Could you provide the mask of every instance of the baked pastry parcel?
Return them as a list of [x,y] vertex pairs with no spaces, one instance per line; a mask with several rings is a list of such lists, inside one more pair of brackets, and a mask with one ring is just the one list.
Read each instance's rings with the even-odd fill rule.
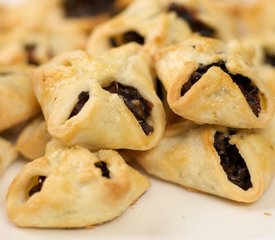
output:
[[274,145],[266,138],[260,134],[242,130],[236,131],[225,128],[210,126],[196,126],[191,128],[182,130],[179,128],[177,133],[174,127],[170,133],[169,128],[158,146],[148,151],[138,152],[135,155],[136,159],[147,172],[154,176],[180,185],[186,188],[212,194],[218,196],[240,202],[249,203],[256,201],[263,193],[267,188],[273,177],[275,168],[274,153]]
[[132,0],[82,0],[78,1],[74,0],[42,0],[38,1],[34,0],[25,0],[20,4],[10,7],[6,7],[2,6],[1,11],[2,15],[1,16],[3,21],[0,24],[0,30],[4,31],[8,31],[13,28],[18,28],[18,27],[30,30],[35,30],[50,26],[53,22],[56,24],[67,24],[76,25],[84,31],[90,31],[99,23],[106,20],[126,6]]
[[[1,36],[0,43],[0,65],[5,64],[28,63],[38,65],[46,62],[51,58],[63,52],[81,49],[85,48],[88,35],[96,25],[107,19],[129,3],[131,0],[118,0],[114,1],[106,0],[99,0],[93,1],[83,0],[79,1],[71,0],[43,0],[39,1],[33,0],[25,0],[22,4],[0,11],[4,13],[1,15],[0,32]],[[1,25],[7,25],[3,28],[1,32]]]
[[44,29],[40,30],[32,31],[20,28],[12,30],[1,35],[0,44],[0,65],[27,64],[35,65],[36,66],[45,63],[58,54],[63,52],[81,49],[84,49],[85,47],[87,37],[85,33],[78,28],[78,27],[71,24],[62,23],[54,24],[54,23],[50,26],[44,26]]
[[150,184],[148,179],[132,168],[128,166],[117,152],[110,150],[103,150],[93,153],[84,148],[77,146],[69,148],[64,148],[55,142],[51,142],[47,148],[45,156],[27,164],[15,178],[9,188],[6,201],[8,215],[11,221],[17,225],[23,227],[52,228],[80,228],[102,223],[110,220],[120,215],[144,193],[149,188]]
[[49,39],[46,35],[39,32],[32,32],[20,29],[14,30],[1,35],[0,44],[0,66],[5,66],[23,64],[28,64],[36,66],[48,61],[54,53],[49,46]]
[[67,53],[59,56],[48,63],[36,69],[32,79],[35,93],[40,104],[46,120],[48,130],[51,136],[57,139],[66,145],[80,145],[92,149],[118,149],[122,148],[140,150],[149,149],[158,143],[164,132],[165,116],[162,104],[155,92],[150,59],[149,55],[137,44],[133,43],[110,51],[98,57],[90,55],[82,51]]
[[45,121],[42,115],[40,115],[31,120],[24,128],[20,133],[17,139],[16,144],[16,149],[21,155],[30,160],[33,160],[38,158],[44,156],[47,143],[49,142],[51,138],[47,130],[46,122]]
[[0,177],[13,161],[15,161],[18,155],[18,154],[15,148],[10,142],[5,139],[1,137],[0,138]]
[[[215,11],[214,15],[211,7],[206,8],[207,4],[203,4],[203,1],[185,0],[176,1],[160,0],[137,0],[127,7],[122,13],[110,20],[98,26],[91,34],[87,44],[87,50],[91,53],[101,53],[111,48],[120,46],[129,42],[136,42],[142,45],[152,54],[158,49],[166,45],[174,44],[180,42],[193,33],[206,36],[220,38],[225,40],[233,37],[233,27],[225,14],[221,15]],[[200,11],[203,7],[206,11]],[[218,27],[222,25],[224,27]]]
[[155,57],[155,63],[158,77],[162,82],[167,91],[167,101],[172,110],[177,114],[187,119],[200,123],[214,124],[238,128],[264,128],[272,116],[273,110],[273,105],[272,96],[266,86],[257,73],[252,62],[254,55],[253,47],[234,40],[226,45],[217,40],[203,37],[191,37],[180,44],[165,48],[159,51]]
[[1,114],[0,123],[0,131],[7,129],[16,125],[24,121],[29,119],[34,116],[38,113],[40,109],[37,101],[33,92],[30,79],[30,74],[31,68],[27,66],[8,66],[6,67],[0,67],[0,116]]
[[98,26],[92,33],[87,44],[87,51],[94,54],[100,54],[114,47],[121,46],[130,42],[135,42],[145,46],[145,47],[151,54],[159,48],[169,42],[178,42],[190,35],[191,33],[186,23],[178,19],[175,14],[167,14],[161,13],[165,6],[165,1],[155,0],[150,1],[142,0],[136,0],[129,7],[116,17]]

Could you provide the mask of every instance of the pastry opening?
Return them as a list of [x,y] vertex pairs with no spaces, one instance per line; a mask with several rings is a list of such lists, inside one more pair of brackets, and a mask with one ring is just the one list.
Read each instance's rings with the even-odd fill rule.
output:
[[223,61],[219,61],[219,62],[207,65],[199,64],[199,66],[197,70],[193,73],[192,74],[187,82],[183,84],[183,85],[181,89],[181,96],[184,96],[191,88],[210,68],[215,66],[220,68],[221,69],[230,76],[234,83],[238,85],[238,86],[245,98],[254,114],[258,117],[259,117],[259,113],[261,112],[261,101],[259,95],[260,95],[259,90],[252,82],[250,79],[240,74],[231,74],[226,67],[225,62]]
[[97,162],[93,165],[101,170],[101,173],[103,177],[111,179],[110,178],[110,172],[106,163],[107,162],[101,161]]
[[30,197],[34,195],[36,193],[40,192],[44,183],[44,181],[45,181],[47,177],[45,176],[39,176],[35,178],[32,182],[32,184],[33,184],[28,193],[29,198]]
[[102,14],[114,15],[115,11],[116,13],[114,4],[115,0],[63,0],[62,5],[63,5],[64,13],[65,17],[70,18],[74,18],[93,17]]
[[228,180],[232,182],[234,184],[246,191],[250,188],[252,188],[252,186],[250,174],[244,159],[243,159],[238,150],[236,146],[229,143],[230,137],[230,135],[227,135],[221,132],[217,131],[214,136],[214,146],[217,152],[220,157],[221,162],[220,163],[227,176]]
[[156,91],[157,95],[159,98],[159,99],[163,100],[164,99],[163,86],[159,78],[157,78],[156,81]]
[[24,48],[27,55],[27,59],[28,63],[29,64],[37,66],[41,64],[39,62],[36,58],[35,53],[36,49],[36,45],[33,43],[28,43],[24,45]]
[[82,109],[86,103],[89,99],[90,95],[89,97],[89,92],[87,91],[83,91],[79,94],[78,98],[78,102],[75,105],[69,117],[69,119],[77,115]]
[[139,45],[143,45],[145,42],[145,41],[144,37],[135,31],[133,30],[131,30],[119,35],[111,37],[110,38],[110,45],[113,47],[118,47],[125,44],[132,42],[135,42],[141,44]]
[[122,85],[121,83],[113,81],[109,86],[104,88],[107,91],[113,94],[118,94],[123,100],[128,109],[131,111],[139,123],[143,130],[146,135],[148,135],[155,130],[154,129],[154,128],[147,123],[147,120],[150,115],[151,112],[153,107],[153,103],[144,99],[140,94],[137,89],[133,87],[127,86]]
[[196,11],[187,8],[186,6],[174,3],[173,3],[169,6],[168,11],[169,12],[175,12],[178,17],[186,21],[193,32],[199,33],[200,35],[208,37],[215,37],[216,33],[215,29],[202,22],[202,21],[198,19],[196,15],[197,15]]
[[264,49],[264,63],[272,66],[275,67],[275,54],[270,52],[266,49]]

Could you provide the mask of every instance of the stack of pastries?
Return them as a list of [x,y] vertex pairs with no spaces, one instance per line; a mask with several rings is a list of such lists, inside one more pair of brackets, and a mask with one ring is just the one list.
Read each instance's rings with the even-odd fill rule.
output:
[[[273,0],[240,1],[218,0],[48,0],[26,0],[20,5],[11,7],[0,6],[1,21],[0,26],[0,113],[0,175],[4,172],[12,162],[20,157],[29,160],[16,176],[9,187],[6,199],[7,214],[11,222],[21,227],[54,228],[78,228],[99,224],[118,217],[151,187],[149,178],[130,165],[135,161],[150,175],[192,190],[211,194],[238,202],[251,203],[259,199],[272,181],[275,171],[275,121],[274,117],[275,77],[274,18],[271,10],[274,4]],[[9,142],[7,137],[14,128],[17,132],[15,141]]]

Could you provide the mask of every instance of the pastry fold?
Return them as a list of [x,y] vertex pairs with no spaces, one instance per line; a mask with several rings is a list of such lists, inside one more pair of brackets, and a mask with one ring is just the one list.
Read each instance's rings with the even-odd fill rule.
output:
[[167,91],[167,101],[172,110],[177,114],[187,119],[200,123],[214,124],[238,128],[264,128],[272,116],[274,106],[272,96],[266,86],[258,75],[252,62],[254,51],[252,47],[242,44],[237,41],[233,41],[226,45],[217,40],[203,37],[191,37],[180,44],[162,49],[156,54],[155,59],[157,74]]
[[39,106],[32,89],[30,77],[30,68],[25,66],[12,66],[10,67],[0,67],[0,113],[1,117],[0,122],[0,131],[7,129],[14,126],[19,123],[27,120],[38,113],[39,109]]
[[274,148],[271,142],[266,138],[260,134],[241,130],[238,132],[219,127],[205,126],[195,126],[188,130],[177,128],[168,129],[165,136],[158,146],[148,151],[134,153],[139,164],[150,174],[157,177],[180,185],[186,188],[208,193],[228,199],[240,202],[249,203],[256,201],[263,193],[266,190],[274,175],[275,166],[274,155]]
[[20,173],[15,178],[9,188],[6,201],[8,215],[12,222],[21,227],[54,228],[80,228],[102,223],[110,220],[120,215],[148,189],[150,184],[148,179],[127,165],[117,152],[109,150],[100,150],[99,152],[93,153],[79,146],[75,146],[71,148],[63,148],[57,142],[53,141],[47,147],[46,155],[25,165]]
[[92,149],[118,149],[123,148],[139,150],[149,149],[158,143],[164,132],[165,116],[162,104],[155,92],[150,58],[138,44],[133,43],[110,51],[98,57],[91,56],[84,52],[78,51],[61,55],[36,70],[32,77],[34,90],[45,117],[48,130],[51,136],[57,139],[66,145],[80,145]]

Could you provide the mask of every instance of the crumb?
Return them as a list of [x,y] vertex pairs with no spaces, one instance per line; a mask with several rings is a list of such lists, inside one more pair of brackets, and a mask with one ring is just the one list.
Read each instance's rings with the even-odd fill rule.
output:
[[268,212],[264,212],[264,215],[268,216],[272,216],[272,214]]

